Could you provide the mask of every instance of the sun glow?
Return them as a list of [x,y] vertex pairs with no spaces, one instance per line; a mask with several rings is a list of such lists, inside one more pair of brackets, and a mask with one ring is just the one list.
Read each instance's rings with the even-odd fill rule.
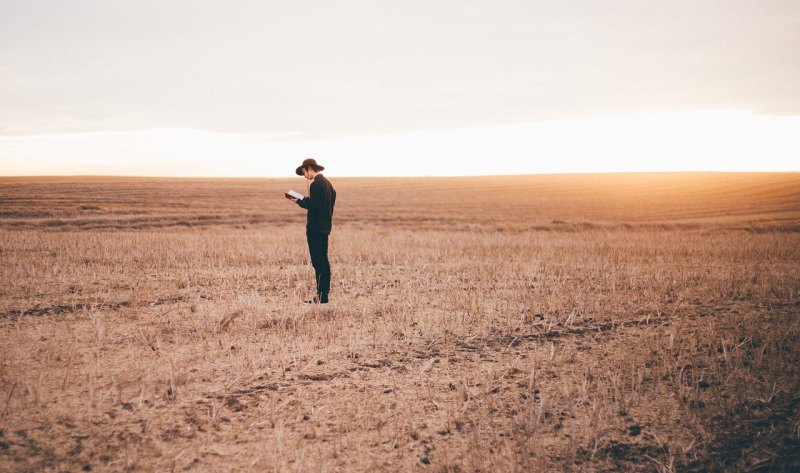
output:
[[278,136],[259,133],[214,133],[201,130],[164,128],[131,131],[43,134],[0,137],[0,175],[120,175],[210,177],[288,177],[303,158],[313,156],[326,166],[332,176],[414,176],[649,171],[800,171],[800,116],[765,116],[735,111],[704,111],[610,116],[511,125],[397,134],[308,139],[299,134]]

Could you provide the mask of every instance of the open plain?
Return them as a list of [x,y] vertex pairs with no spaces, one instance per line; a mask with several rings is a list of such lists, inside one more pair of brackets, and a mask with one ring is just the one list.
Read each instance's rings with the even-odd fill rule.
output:
[[302,179],[222,180],[118,178],[1,178],[0,192],[0,471],[395,471],[468,472],[511,471],[798,471],[800,460],[800,174],[602,174],[467,178],[363,179],[330,177],[338,192],[331,244],[332,304],[306,307],[301,300],[312,293],[313,271],[308,263],[303,211],[282,197],[290,187],[305,193]]

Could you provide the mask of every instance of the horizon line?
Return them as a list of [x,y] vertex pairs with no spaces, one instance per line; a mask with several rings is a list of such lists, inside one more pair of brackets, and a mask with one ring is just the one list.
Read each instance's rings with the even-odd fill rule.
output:
[[[762,170],[740,171],[695,170],[669,171],[594,171],[527,173],[513,174],[463,174],[441,175],[353,175],[331,176],[337,179],[436,179],[469,178],[520,177],[540,176],[619,175],[694,174],[800,174],[800,170]],[[302,178],[302,176],[174,176],[167,175],[159,176],[117,174],[45,174],[41,175],[0,175],[0,179],[14,180],[19,179],[57,179],[61,178],[84,179],[129,179],[144,180],[148,179],[159,180],[252,180],[293,179]]]

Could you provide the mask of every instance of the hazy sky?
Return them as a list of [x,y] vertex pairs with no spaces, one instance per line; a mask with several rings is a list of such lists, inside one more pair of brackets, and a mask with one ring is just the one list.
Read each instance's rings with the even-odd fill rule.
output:
[[[371,174],[436,174],[467,161],[472,173],[538,172],[560,160],[569,170],[632,170],[636,155],[655,151],[649,143],[699,133],[680,129],[689,120],[714,139],[694,136],[703,152],[688,161],[689,168],[718,169],[720,136],[743,133],[752,153],[743,153],[732,135],[735,162],[739,168],[800,169],[791,157],[800,155],[800,3],[796,1],[431,1],[70,1],[0,0],[0,174],[50,174],[73,173],[247,175],[280,174],[308,154],[350,170],[402,151],[406,167]],[[595,136],[592,146],[559,153],[560,143],[545,140],[554,125],[565,141],[578,141],[603,129],[616,140]],[[653,169],[672,169],[684,158],[663,156]],[[770,157],[758,152],[759,142],[769,139],[777,150]],[[620,162],[620,148],[632,159]],[[673,151],[691,154],[691,145]]]

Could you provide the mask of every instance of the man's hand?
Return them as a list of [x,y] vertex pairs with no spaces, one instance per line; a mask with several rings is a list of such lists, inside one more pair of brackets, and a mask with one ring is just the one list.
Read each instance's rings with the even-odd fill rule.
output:
[[289,198],[292,202],[297,203],[298,201],[298,199],[292,197]]

